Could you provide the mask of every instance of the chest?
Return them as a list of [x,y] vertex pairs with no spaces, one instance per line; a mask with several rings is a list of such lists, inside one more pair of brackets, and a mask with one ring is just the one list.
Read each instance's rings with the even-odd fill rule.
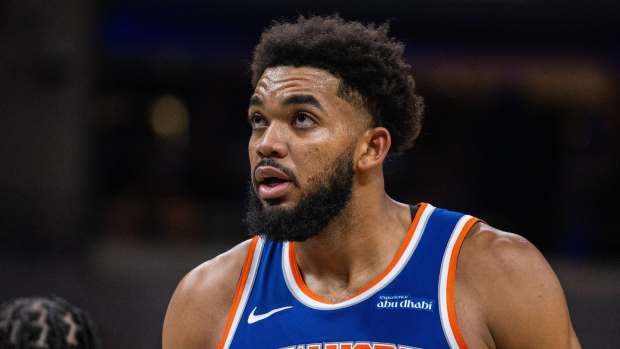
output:
[[[363,300],[352,298],[353,304],[340,307],[338,303],[328,308],[318,309],[310,307],[294,297],[251,298],[241,319],[243,321],[237,330],[235,345],[265,348],[325,349],[368,348],[439,348],[446,347],[436,296],[432,294],[421,294],[414,288],[404,289],[393,285]],[[366,297],[361,294],[356,297]]]
[[468,216],[435,211],[423,206],[401,248],[386,272],[350,298],[337,303],[328,302],[310,290],[305,284],[296,266],[294,252],[294,245],[264,242],[257,257],[241,293],[240,301],[232,313],[231,332],[227,333],[224,348],[236,348],[247,347],[300,349],[433,348],[465,348],[463,336],[458,329],[456,306],[454,299],[454,279],[459,238],[463,237],[475,219]]

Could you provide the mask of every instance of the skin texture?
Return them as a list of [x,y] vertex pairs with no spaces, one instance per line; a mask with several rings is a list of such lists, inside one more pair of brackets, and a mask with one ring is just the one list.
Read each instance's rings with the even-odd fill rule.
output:
[[[408,206],[393,200],[385,192],[382,166],[391,144],[389,131],[382,127],[369,128],[371,117],[362,109],[338,96],[339,80],[328,72],[310,67],[274,67],[266,70],[257,85],[248,112],[252,133],[248,146],[251,172],[262,158],[271,157],[296,174],[298,184],[276,204],[282,207],[293,207],[304,192],[312,188],[314,178],[346,149],[354,147],[353,166],[355,174],[351,201],[320,235],[295,245],[297,262],[306,284],[314,292],[331,301],[337,302],[347,298],[367,285],[385,270],[402,242],[411,220]],[[580,348],[572,326],[562,289],[553,271],[535,247],[518,235],[502,232],[483,223],[477,223],[464,241],[458,260],[455,290],[457,320],[469,348]],[[163,336],[163,349],[184,348],[216,348],[223,332],[249,242],[247,241],[190,272],[180,283],[171,300],[164,323]],[[320,106],[309,103],[291,103],[291,96],[313,96]]]

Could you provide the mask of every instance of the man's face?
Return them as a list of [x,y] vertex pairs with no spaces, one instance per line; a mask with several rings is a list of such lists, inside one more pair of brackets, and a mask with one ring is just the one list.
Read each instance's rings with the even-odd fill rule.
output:
[[[250,209],[256,212],[248,212],[248,222],[253,229],[251,214],[258,215],[255,219],[264,220],[272,216],[285,215],[287,219],[294,218],[318,219],[305,211],[321,211],[319,206],[331,206],[331,210],[337,209],[336,215],[348,202],[352,185],[354,153],[357,137],[367,125],[369,117],[338,95],[339,79],[323,70],[309,67],[286,67],[268,68],[262,76],[250,100],[248,116],[252,131],[248,147],[251,175]],[[339,203],[325,201],[326,199],[344,201]],[[333,195],[325,195],[331,191]]]

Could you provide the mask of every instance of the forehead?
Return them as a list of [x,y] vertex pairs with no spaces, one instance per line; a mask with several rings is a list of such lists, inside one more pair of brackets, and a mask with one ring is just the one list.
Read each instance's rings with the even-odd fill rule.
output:
[[326,71],[321,69],[310,67],[277,66],[265,70],[257,83],[254,93],[266,97],[276,97],[294,93],[302,93],[336,97],[340,82],[338,78]]

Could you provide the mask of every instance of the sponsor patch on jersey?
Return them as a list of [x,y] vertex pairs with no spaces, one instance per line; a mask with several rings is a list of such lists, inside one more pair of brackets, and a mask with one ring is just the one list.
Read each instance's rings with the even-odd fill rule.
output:
[[414,297],[407,295],[379,295],[376,305],[376,309],[407,309],[427,311],[432,312],[434,308],[435,302],[433,299],[424,298],[418,297]]

